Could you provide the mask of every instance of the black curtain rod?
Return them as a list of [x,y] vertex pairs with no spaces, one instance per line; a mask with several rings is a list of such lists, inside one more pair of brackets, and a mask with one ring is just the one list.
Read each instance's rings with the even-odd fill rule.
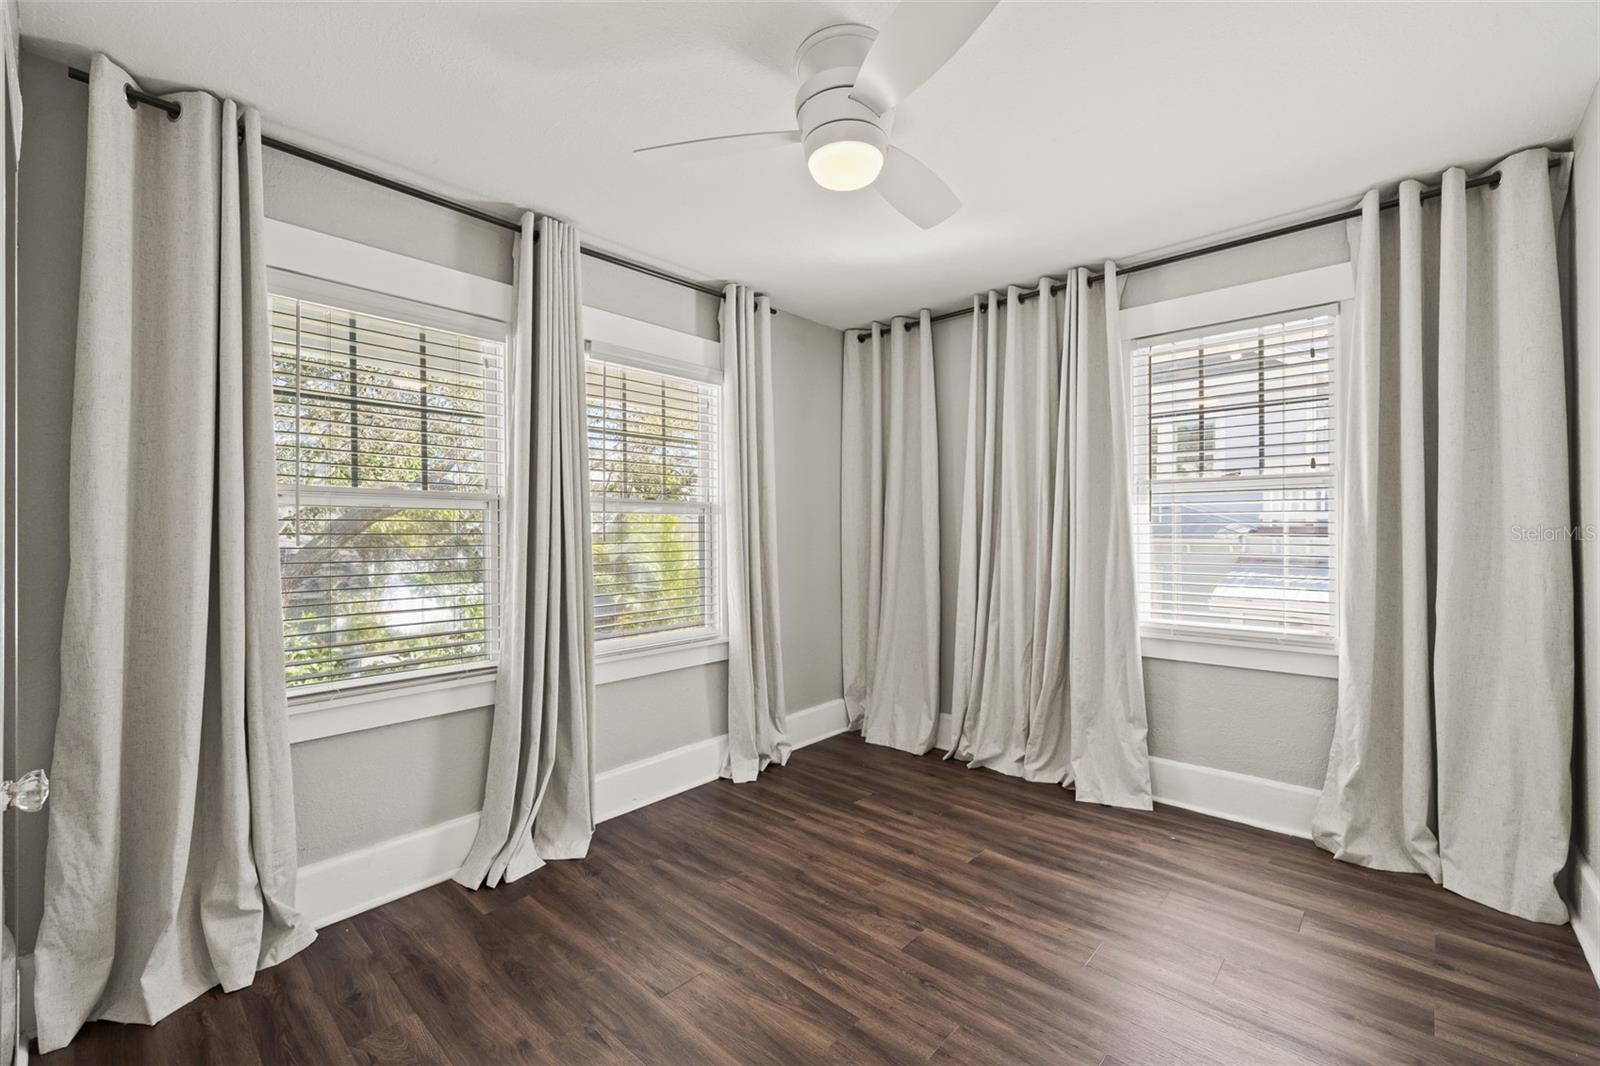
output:
[[[1196,248],[1118,269],[1118,277],[1125,277],[1139,272],[1237,248],[1360,217],[1363,210],[1359,207]],[[1468,189],[1482,186],[1497,187],[1501,177],[1498,170],[1466,180],[1465,185]],[[930,324],[974,314],[974,307],[968,306],[931,317]],[[1421,192],[1420,199],[1424,201],[1440,197],[1443,187],[1428,187]],[[1381,202],[1378,210],[1388,210],[1397,207],[1400,201],[1397,195]],[[1019,302],[1025,302],[1039,293],[1037,287],[1019,291]],[[871,331],[869,326],[848,331],[864,337]],[[1103,274],[1091,274],[1088,279],[1089,284],[1103,282]],[[1559,165],[1559,160],[1552,159],[1549,164],[1552,169]],[[917,319],[919,313],[898,317]],[[980,305],[979,311],[987,310]]]
[[[263,134],[261,139],[264,146],[510,231],[520,233],[521,224],[407,183],[402,182],[307,148]],[[722,290],[627,258],[584,246],[581,250],[583,255],[721,299]],[[162,111],[175,122],[183,110],[179,103],[143,91],[130,84],[123,86],[130,107],[142,104]],[[71,79],[86,83],[90,80],[89,72],[70,66],[67,73]]]
[[[514,232],[520,232],[521,224],[277,138],[262,135],[262,145]],[[1362,216],[1361,207],[1355,208],[1196,248],[1118,269],[1120,277],[1289,235]],[[652,277],[721,298],[721,290],[626,258],[590,248],[581,248],[582,254]],[[181,105],[138,89],[130,83],[123,86],[130,106],[144,104],[159,109],[175,121],[181,113]],[[1465,188],[1497,187],[1501,176],[1498,170],[1466,180]],[[931,324],[974,314],[974,309],[970,306],[931,316]],[[89,83],[89,73],[71,66],[67,72],[72,79]],[[1436,199],[1443,191],[1439,186],[1423,189],[1420,200]],[[1037,287],[1019,291],[1019,303],[1039,294]],[[1398,196],[1380,202],[1379,211],[1398,207]],[[1088,279],[1090,285],[1104,281],[1102,274],[1091,274]],[[865,337],[867,327],[847,331]],[[1549,165],[1553,169],[1560,161],[1552,159]]]

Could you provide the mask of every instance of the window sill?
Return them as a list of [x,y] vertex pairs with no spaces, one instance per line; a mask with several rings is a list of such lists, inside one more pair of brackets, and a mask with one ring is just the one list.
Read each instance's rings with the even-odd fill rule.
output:
[[291,695],[288,708],[288,733],[292,744],[494,705],[496,677],[495,669],[478,667],[469,672],[404,682],[371,685],[334,692]]
[[1141,651],[1144,658],[1189,662],[1271,672],[1331,678],[1338,677],[1338,657],[1335,651],[1287,647],[1280,647],[1221,642],[1183,637],[1147,635],[1141,638]]
[[[466,673],[401,682],[382,683],[333,692],[291,695],[288,707],[288,734],[292,744],[491,706],[495,699],[495,670],[478,668]],[[595,655],[595,684],[601,685],[724,661],[728,658],[728,642],[721,637],[692,643],[631,649]]]
[[692,643],[647,647],[607,652],[597,650],[594,663],[595,684],[600,685],[723,661],[728,658],[728,642],[719,637]]

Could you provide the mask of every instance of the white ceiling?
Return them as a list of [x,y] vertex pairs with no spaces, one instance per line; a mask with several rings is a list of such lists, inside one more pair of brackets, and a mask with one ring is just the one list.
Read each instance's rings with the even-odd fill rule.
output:
[[1600,4],[1088,4],[1003,2],[962,51],[899,110],[895,140],[942,174],[967,206],[944,226],[922,232],[869,192],[829,193],[811,183],[798,149],[679,164],[633,158],[631,148],[664,141],[792,126],[793,50],[810,31],[842,20],[881,25],[891,3],[412,4],[408,3],[56,3],[21,0],[22,29],[43,51],[104,50],[149,83],[202,86],[258,105],[270,130],[444,189],[570,217],[592,242],[706,279],[739,279],[771,293],[781,307],[839,327],[924,306],[950,306],[978,290],[1111,255],[1125,257],[1355,196],[1370,186],[1571,136],[1600,71]]

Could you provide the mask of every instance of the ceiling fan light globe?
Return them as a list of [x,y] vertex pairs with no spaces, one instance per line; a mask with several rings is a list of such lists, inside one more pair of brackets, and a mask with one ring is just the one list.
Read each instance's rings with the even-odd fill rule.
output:
[[808,169],[819,186],[832,191],[853,191],[868,187],[877,179],[883,167],[884,155],[880,148],[868,142],[855,140],[838,140],[818,146],[808,157]]
[[883,168],[887,146],[886,130],[876,122],[858,117],[854,112],[863,108],[850,102],[844,92],[837,92],[834,104],[852,111],[847,116],[811,123],[809,111],[801,117],[804,133],[803,146],[809,172],[818,185],[832,191],[852,191],[865,188],[874,182]]

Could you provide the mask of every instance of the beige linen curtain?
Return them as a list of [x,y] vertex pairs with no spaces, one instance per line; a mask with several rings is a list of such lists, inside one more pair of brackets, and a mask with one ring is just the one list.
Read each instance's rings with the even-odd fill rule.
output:
[[1116,268],[1107,262],[1104,285],[1090,286],[1085,270],[1073,270],[1062,285],[1042,278],[1037,296],[1025,296],[1014,288],[976,300],[951,699],[954,738],[948,757],[1031,780],[1075,785],[1078,800],[1143,809],[1151,808],[1144,697],[1138,639]]
[[1313,823],[1315,842],[1341,859],[1377,869],[1420,872],[1468,898],[1531,920],[1560,923],[1568,916],[1555,887],[1567,859],[1570,825],[1574,652],[1566,386],[1555,228],[1565,196],[1565,164],[1550,177],[1548,152],[1537,148],[1502,162],[1499,186],[1467,189],[1461,169],[1446,172],[1438,200],[1424,203],[1417,181],[1401,184],[1399,211],[1380,214],[1378,192],[1369,192],[1349,230],[1357,283],[1353,320],[1341,329],[1340,405],[1339,684],[1337,718],[1327,775]]
[[728,644],[728,751],[720,774],[735,781],[751,781],[771,763],[785,764],[791,749],[786,734],[779,624],[772,395],[771,301],[738,284],[725,288],[720,316],[723,374],[724,537]]
[[517,319],[508,360],[508,480],[503,512],[501,655],[483,811],[473,845],[455,880],[472,888],[514,881],[551,860],[586,856],[594,826],[592,593],[579,235],[570,224],[523,214],[517,266]]
[[[20,28],[18,0],[0,0],[0,46],[3,50],[4,71],[4,118],[10,129],[13,165],[20,157],[22,148],[23,108],[20,83]],[[15,236],[7,234],[7,241],[14,243]]]
[[151,1024],[216,984],[233,991],[309,943],[315,934],[294,909],[296,851],[286,723],[269,335],[266,304],[259,117],[232,104],[198,92],[178,94],[180,119],[125,103],[128,75],[100,55],[91,68],[84,230],[70,460],[70,571],[63,623],[61,701],[54,742],[43,916],[36,947],[35,1003],[41,1050],[60,1048],[90,1018]]
[[874,323],[866,332],[845,332],[842,458],[843,661],[845,702],[851,727],[859,729],[866,741],[922,755],[935,744],[939,707],[939,615],[940,609],[938,459],[932,333],[927,311],[915,322],[896,317],[887,327]]

